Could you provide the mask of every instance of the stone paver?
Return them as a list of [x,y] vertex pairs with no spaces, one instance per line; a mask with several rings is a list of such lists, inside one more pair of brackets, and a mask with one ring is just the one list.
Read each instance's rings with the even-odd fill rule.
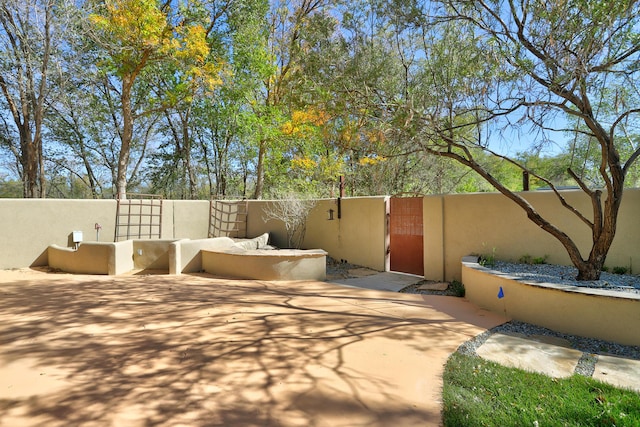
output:
[[330,282],[334,283],[354,287],[377,290],[397,292],[405,287],[419,282],[422,278],[417,276],[406,274],[390,272],[385,272],[371,276],[345,279],[333,280]]
[[599,355],[594,372],[593,377],[599,380],[619,387],[632,389],[640,393],[640,361],[611,356]]
[[479,356],[503,365],[545,374],[557,378],[567,377],[572,375],[578,362],[582,355],[580,351],[547,343],[516,336],[499,333],[495,333],[484,342],[476,351]]

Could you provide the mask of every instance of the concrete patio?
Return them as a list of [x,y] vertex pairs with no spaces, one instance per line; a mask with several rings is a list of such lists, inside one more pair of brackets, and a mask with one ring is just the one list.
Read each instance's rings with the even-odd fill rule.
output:
[[0,273],[0,426],[12,426],[428,426],[441,424],[441,393],[443,364],[461,343],[505,320],[458,298],[404,294],[345,287],[323,282],[283,282],[237,281],[201,276],[84,276],[20,270]]

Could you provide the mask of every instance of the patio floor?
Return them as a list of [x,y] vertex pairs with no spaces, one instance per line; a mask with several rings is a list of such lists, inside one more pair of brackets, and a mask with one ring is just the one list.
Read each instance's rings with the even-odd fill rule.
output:
[[505,320],[458,298],[403,294],[345,287],[323,282],[272,282],[231,280],[191,275],[84,276],[21,270],[0,272],[0,426],[423,426],[441,424],[441,376],[446,358],[463,342]]

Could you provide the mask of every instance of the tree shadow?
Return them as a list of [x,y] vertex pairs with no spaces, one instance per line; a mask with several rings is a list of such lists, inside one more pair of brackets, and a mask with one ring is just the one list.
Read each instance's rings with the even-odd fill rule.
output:
[[[30,424],[48,426],[93,425],[158,426],[162,425],[223,426],[340,425],[425,425],[440,423],[439,397],[434,394],[446,355],[480,328],[496,325],[478,326],[457,320],[437,308],[440,303],[418,295],[384,299],[366,292],[345,292],[323,282],[276,283],[217,279],[203,276],[83,276],[39,274],[0,284],[0,423],[15,425],[28,420]],[[474,308],[467,303],[467,317],[471,320]],[[419,314],[431,310],[431,317]]]

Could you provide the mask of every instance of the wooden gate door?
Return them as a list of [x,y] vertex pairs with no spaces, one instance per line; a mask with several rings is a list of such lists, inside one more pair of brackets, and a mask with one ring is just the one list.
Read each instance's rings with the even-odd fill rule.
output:
[[422,197],[403,198],[392,198],[390,200],[390,218],[389,223],[390,243],[390,267],[391,271],[403,272],[423,276],[424,272],[423,249],[423,235],[424,231],[423,222],[423,201]]

